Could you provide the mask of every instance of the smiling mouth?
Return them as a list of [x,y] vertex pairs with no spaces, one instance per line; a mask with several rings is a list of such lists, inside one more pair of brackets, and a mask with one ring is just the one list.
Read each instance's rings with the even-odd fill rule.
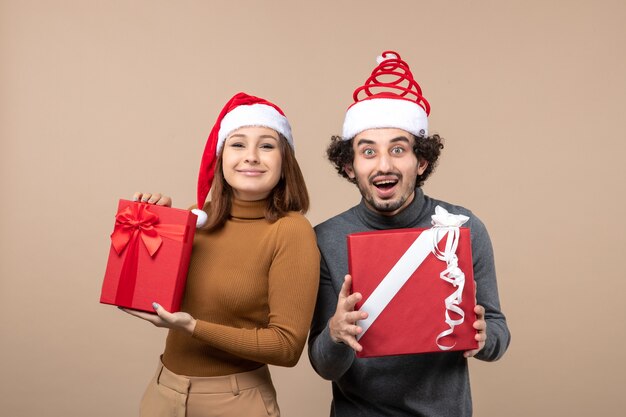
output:
[[260,174],[264,173],[264,171],[258,170],[237,170],[237,172],[244,174]]

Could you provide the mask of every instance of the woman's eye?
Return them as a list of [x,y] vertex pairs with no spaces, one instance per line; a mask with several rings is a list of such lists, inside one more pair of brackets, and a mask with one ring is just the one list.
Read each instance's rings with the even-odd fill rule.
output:
[[268,149],[270,150],[275,148],[275,146],[274,145],[270,143],[266,143],[261,145],[261,149]]
[[230,144],[230,147],[237,148],[243,148],[244,146],[244,144],[239,142],[235,142]]

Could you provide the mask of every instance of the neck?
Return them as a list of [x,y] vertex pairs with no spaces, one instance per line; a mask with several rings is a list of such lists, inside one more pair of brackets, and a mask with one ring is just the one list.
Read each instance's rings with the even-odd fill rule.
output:
[[267,199],[263,199],[254,201],[241,200],[233,196],[231,207],[231,217],[235,218],[246,219],[259,219],[265,217],[265,212],[267,205]]
[[393,212],[386,213],[377,211],[371,208],[363,198],[357,209],[357,213],[366,224],[375,229],[386,229],[397,228],[416,227],[418,221],[424,204],[424,195],[421,188],[416,188],[412,196],[405,205]]

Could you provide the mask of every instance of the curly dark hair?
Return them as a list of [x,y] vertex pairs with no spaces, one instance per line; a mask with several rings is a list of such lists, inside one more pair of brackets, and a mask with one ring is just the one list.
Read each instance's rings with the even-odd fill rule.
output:
[[[433,135],[425,137],[417,137],[413,135],[414,141],[413,150],[418,160],[424,160],[428,162],[428,166],[422,175],[418,175],[416,179],[416,186],[421,187],[436,167],[441,151],[444,147],[443,140],[437,133]],[[354,158],[353,139],[347,140],[343,140],[341,136],[332,136],[331,141],[326,152],[329,160],[337,171],[342,176],[352,183],[356,183],[356,180],[349,177],[345,170],[346,166],[352,164]]]

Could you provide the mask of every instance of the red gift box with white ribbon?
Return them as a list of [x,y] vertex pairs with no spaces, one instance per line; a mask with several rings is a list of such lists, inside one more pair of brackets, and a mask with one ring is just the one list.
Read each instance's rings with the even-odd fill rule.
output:
[[153,313],[152,303],[157,302],[167,310],[173,312],[179,311],[184,292],[196,223],[196,215],[187,210],[153,205],[120,199],[113,233],[111,235],[111,246],[102,287],[100,302]]
[[352,292],[360,292],[363,297],[354,309],[368,312],[368,318],[357,323],[364,330],[357,338],[363,349],[357,357],[370,357],[433,352],[473,350],[478,347],[473,326],[475,319],[475,289],[470,234],[470,229],[458,226],[468,220],[466,216],[451,215],[438,205],[433,221],[434,227],[426,229],[398,229],[356,233],[348,236],[349,269],[353,279]]

